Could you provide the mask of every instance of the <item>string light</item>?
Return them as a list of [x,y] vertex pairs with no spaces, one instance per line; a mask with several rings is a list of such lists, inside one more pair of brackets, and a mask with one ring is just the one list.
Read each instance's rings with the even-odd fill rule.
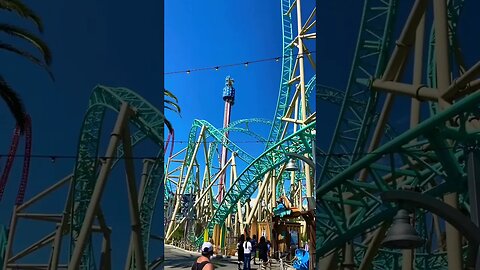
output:
[[[332,156],[339,157],[346,157],[356,155],[377,155],[381,154],[383,158],[387,158],[389,154],[406,154],[404,153],[400,153],[392,151],[390,152],[384,152],[380,153],[376,152],[352,153],[345,152],[343,153],[317,153],[316,155],[324,157]],[[58,159],[76,159],[80,157],[77,155],[47,155],[33,154],[29,157],[40,159],[49,159],[53,163]],[[132,160],[141,159],[157,159],[157,156],[146,156],[124,157],[117,158],[120,159],[134,159]],[[422,150],[417,148],[417,151],[421,151],[423,152],[427,151],[444,150],[452,150],[457,148],[452,146],[452,147],[431,148]],[[99,159],[103,161],[110,159],[117,159],[116,157],[107,157],[103,156],[87,157],[82,156],[81,159]],[[20,154],[12,155],[4,154],[0,156],[1,157],[7,157],[11,156],[16,157],[23,157],[26,155]],[[261,142],[267,142],[265,141],[242,141],[246,143]],[[238,141],[234,143],[240,143]],[[182,142],[181,140],[177,142]]]
[[221,68],[233,67],[243,65],[246,67],[250,64],[254,63],[267,62],[273,62],[271,61],[279,62],[281,58],[282,59],[287,59],[291,57],[294,58],[304,55],[316,54],[316,51],[308,51],[310,52],[305,52],[302,54],[298,54],[290,56],[289,55],[285,56],[275,57],[271,58],[259,59],[260,60],[247,61],[239,63],[230,64],[213,66],[214,67],[207,67],[192,69],[177,71],[169,72],[165,72],[164,75],[171,75],[175,74],[184,73],[190,74],[192,72],[202,71],[213,70],[217,71]]

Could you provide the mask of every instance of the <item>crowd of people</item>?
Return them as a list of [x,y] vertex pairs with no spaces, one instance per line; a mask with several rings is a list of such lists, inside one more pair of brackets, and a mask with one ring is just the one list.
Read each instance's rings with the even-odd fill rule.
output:
[[[251,239],[248,235],[241,234],[238,239],[237,246],[238,269],[249,270],[251,269],[251,260],[253,259],[253,263],[265,267],[269,261],[270,257],[271,243],[263,236],[261,236],[259,241],[257,241],[257,236],[253,235]],[[214,266],[210,260],[213,255],[213,242],[211,238],[208,242],[204,242],[200,250],[202,256],[198,257],[192,266],[192,270],[213,270]],[[298,257],[297,265],[294,265],[296,269],[308,269],[307,262],[308,264],[308,254],[309,248],[308,243],[305,243],[304,248],[297,248],[295,251],[295,256]],[[291,248],[296,247],[296,245],[292,245]],[[259,259],[257,264],[257,258]],[[242,264],[244,268],[241,268]]]
[[270,250],[271,246],[270,241],[263,236],[262,235],[257,243],[257,237],[255,234],[251,239],[248,235],[246,239],[243,233],[238,239],[237,247],[238,263],[238,270],[243,263],[243,270],[250,270],[251,268],[250,263],[253,258],[254,264],[257,264],[256,260],[258,255],[259,263],[267,263],[270,255]]

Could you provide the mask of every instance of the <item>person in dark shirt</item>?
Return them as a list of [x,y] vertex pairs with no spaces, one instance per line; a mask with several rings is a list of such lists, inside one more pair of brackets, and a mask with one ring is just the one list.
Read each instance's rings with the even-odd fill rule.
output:
[[240,266],[244,261],[244,253],[243,244],[245,240],[245,236],[242,233],[238,239],[237,247],[238,265],[238,269],[241,269]]
[[253,259],[255,265],[256,263],[256,259],[257,243],[257,236],[255,235],[254,234],[250,242],[252,247],[251,255]]
[[201,248],[201,256],[197,258],[191,269],[194,270],[214,270],[214,266],[212,262],[210,260],[210,256],[214,255],[213,254],[213,245],[209,242],[204,242]]
[[262,264],[264,265],[266,264],[268,260],[268,255],[267,257],[268,251],[268,246],[266,240],[264,236],[263,235],[260,239],[260,241],[257,246],[259,255],[259,258]]

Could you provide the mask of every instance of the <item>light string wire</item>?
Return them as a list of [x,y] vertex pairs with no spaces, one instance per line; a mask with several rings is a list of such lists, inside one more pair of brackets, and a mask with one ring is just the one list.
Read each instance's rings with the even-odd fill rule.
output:
[[165,72],[164,75],[169,75],[185,73],[189,74],[192,72],[211,70],[218,70],[221,68],[225,68],[244,65],[245,66],[249,66],[247,65],[263,62],[269,62],[274,61],[278,62],[281,59],[287,59],[291,57],[296,58],[300,56],[307,55],[315,54],[317,52],[315,51],[309,51],[301,54],[291,55],[293,56],[287,55],[269,58],[261,59],[250,61],[246,61],[239,63],[220,65],[215,66],[198,68],[182,70],[169,72]]
[[[332,156],[343,157],[363,155],[376,155],[380,154],[386,157],[386,155],[391,154],[406,154],[408,153],[395,151],[379,152],[371,151],[373,152],[353,153],[354,152],[348,153],[349,152],[341,153],[316,153],[317,156]],[[37,154],[33,154],[29,157],[40,159],[50,159],[53,161],[57,159],[76,159],[81,157],[78,155],[59,155]],[[135,159],[157,159],[159,156],[140,156],[124,157],[126,156],[118,157],[94,156],[96,157],[84,157],[81,159],[99,159],[103,160],[112,159]],[[410,148],[411,152],[420,151],[425,152],[425,151],[448,150],[458,149],[460,150],[464,148],[459,146],[454,146],[450,147],[438,148],[418,149],[414,149]],[[11,155],[7,154],[0,154],[0,158],[9,157],[11,156],[16,157],[23,157],[26,155],[20,154]]]

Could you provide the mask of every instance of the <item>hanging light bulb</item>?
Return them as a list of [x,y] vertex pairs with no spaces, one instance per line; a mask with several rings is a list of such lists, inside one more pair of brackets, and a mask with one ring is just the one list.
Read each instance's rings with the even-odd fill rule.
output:
[[244,63],[245,67],[248,67],[248,64],[250,63],[246,62]]
[[218,71],[219,69],[218,65],[217,67],[216,65],[215,70]]
[[187,70],[186,73],[189,74],[190,74],[190,70]]

